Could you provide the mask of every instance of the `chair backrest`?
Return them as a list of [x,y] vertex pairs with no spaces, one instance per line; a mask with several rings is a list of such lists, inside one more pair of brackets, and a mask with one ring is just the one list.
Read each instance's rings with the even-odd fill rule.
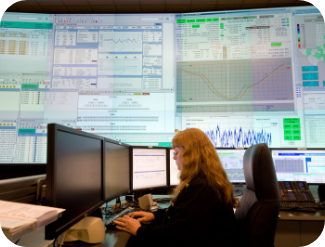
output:
[[248,148],[244,155],[243,169],[247,187],[240,201],[240,206],[235,213],[238,225],[238,233],[241,237],[241,245],[246,246],[253,247],[255,246],[262,247],[274,246],[274,240],[280,205],[280,196],[278,184],[276,176],[275,169],[271,155],[267,145],[263,143],[264,144],[257,144]]

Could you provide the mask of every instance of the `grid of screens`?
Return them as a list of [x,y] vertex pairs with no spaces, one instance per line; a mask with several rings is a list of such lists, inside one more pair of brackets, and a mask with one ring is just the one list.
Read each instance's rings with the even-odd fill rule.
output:
[[325,150],[296,150],[276,149],[272,149],[271,152],[274,163],[278,181],[305,181],[311,184],[316,184],[325,183]]
[[293,7],[182,14],[123,14],[119,15],[99,14],[55,14],[51,15],[18,13],[4,13],[0,25],[0,163],[46,163],[47,123],[53,122],[137,146],[157,146],[170,147],[172,138],[178,131],[195,127],[204,131],[216,147],[248,147],[257,143],[266,143],[270,147],[290,148],[294,147],[321,148],[325,143],[325,116],[323,107],[325,100],[325,65],[324,61],[325,37],[324,19],[318,9],[313,7]]
[[62,233],[83,218],[86,214],[90,213],[99,207],[103,202],[103,139],[86,133],[55,125],[49,125],[49,140],[47,176],[46,181],[47,186],[46,195],[46,205],[66,209],[58,220],[46,226],[46,239],[53,239]]
[[242,149],[217,149],[216,151],[218,155],[222,165],[227,174],[229,181],[233,183],[245,183],[245,179],[243,169],[243,158],[246,150]]
[[106,201],[110,200],[130,191],[130,171],[129,146],[122,144],[115,143],[107,140],[105,140],[105,158],[104,169],[105,173],[104,178],[105,200]]
[[167,149],[161,148],[132,148],[132,190],[139,190],[148,188],[161,187],[167,187]]

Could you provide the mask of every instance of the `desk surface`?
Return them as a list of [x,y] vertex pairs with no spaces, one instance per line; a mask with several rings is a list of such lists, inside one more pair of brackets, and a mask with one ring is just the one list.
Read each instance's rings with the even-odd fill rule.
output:
[[[78,247],[125,247],[125,246],[129,239],[131,235],[128,233],[116,230],[108,229],[106,232],[105,239],[102,243],[94,245],[78,245]],[[280,211],[279,216],[279,220],[282,221],[297,221],[301,220],[306,221],[325,221],[325,210],[318,210],[320,211],[313,212],[309,212],[289,211]],[[167,204],[163,204],[166,205],[167,207]]]
[[[131,235],[128,233],[119,230],[107,229],[105,236],[105,240],[101,243],[93,245],[85,244],[78,242],[78,247],[124,247],[128,241]],[[325,221],[325,210],[319,210],[315,212],[290,211],[280,211],[278,220],[281,221]],[[28,239],[23,239],[17,243],[20,245],[23,243],[23,246],[32,247],[36,246],[35,241],[40,241],[44,243],[44,234],[38,234],[41,236],[28,236]],[[163,209],[167,207],[171,204],[167,203],[160,203],[160,207],[161,205]],[[62,246],[74,246],[71,242],[70,244]],[[43,229],[38,232],[44,231],[44,227]]]
[[293,211],[280,211],[278,220],[300,221],[325,221],[325,210],[318,210],[315,212],[311,212]]

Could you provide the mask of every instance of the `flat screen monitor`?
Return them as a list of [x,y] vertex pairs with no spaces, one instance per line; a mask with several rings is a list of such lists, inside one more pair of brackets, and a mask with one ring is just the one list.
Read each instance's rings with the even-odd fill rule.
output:
[[105,139],[105,148],[104,183],[105,197],[105,201],[111,200],[117,197],[130,191],[130,167],[129,150],[130,146],[125,144],[120,143],[109,139]]
[[243,161],[244,155],[246,151],[245,149],[216,149],[217,153],[220,159],[222,165],[227,174],[228,178],[231,183],[245,183],[245,179],[243,169]]
[[132,190],[139,190],[152,188],[159,187],[167,187],[167,148],[159,148],[137,147],[132,147]]
[[46,205],[66,209],[58,220],[46,226],[46,239],[52,239],[57,237],[87,215],[91,213],[103,204],[103,199],[104,195],[103,188],[103,156],[104,138],[91,134],[86,133],[81,131],[55,124],[48,124],[48,159],[46,201]]
[[305,181],[310,184],[321,184],[325,183],[325,149],[304,150],[276,149],[272,149],[271,152],[275,167],[277,177],[278,181]]
[[169,185],[172,186],[177,186],[180,182],[179,176],[179,172],[180,172],[177,167],[176,162],[173,158],[174,156],[174,151],[173,149],[169,149]]

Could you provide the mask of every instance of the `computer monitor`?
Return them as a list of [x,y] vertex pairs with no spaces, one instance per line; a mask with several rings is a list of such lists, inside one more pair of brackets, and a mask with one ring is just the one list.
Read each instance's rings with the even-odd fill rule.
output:
[[[243,170],[243,157],[246,150],[244,149],[235,149],[223,148],[219,148],[216,150],[219,157],[223,167],[227,173],[229,181],[233,183],[245,183],[245,180]],[[174,186],[178,185],[180,181],[179,176],[179,171],[173,158],[173,154],[174,150],[169,148],[170,159],[169,157],[169,185]]]
[[176,162],[173,158],[174,156],[174,151],[173,149],[169,149],[169,186],[176,186],[180,183],[179,174],[180,172],[177,167]]
[[105,139],[105,151],[104,174],[104,183],[105,197],[105,201],[108,201],[120,196],[123,194],[130,192],[130,157],[129,159],[130,146],[110,139]]
[[46,226],[45,235],[45,239],[54,239],[82,219],[97,209],[103,204],[104,200],[103,180],[104,138],[67,127],[55,124],[48,124],[48,151],[47,162],[48,166],[47,173],[46,205],[66,209],[58,220]]
[[278,181],[305,181],[309,184],[325,184],[325,149],[311,149],[304,150],[290,149],[271,149],[271,152],[275,167],[277,177]]
[[160,187],[167,187],[167,148],[136,147],[132,147],[131,159],[132,167],[132,190],[140,190],[153,188]]
[[228,178],[231,183],[245,183],[245,179],[243,169],[243,158],[246,151],[246,149],[225,149],[217,148],[216,151],[220,159],[222,165],[227,174]]

